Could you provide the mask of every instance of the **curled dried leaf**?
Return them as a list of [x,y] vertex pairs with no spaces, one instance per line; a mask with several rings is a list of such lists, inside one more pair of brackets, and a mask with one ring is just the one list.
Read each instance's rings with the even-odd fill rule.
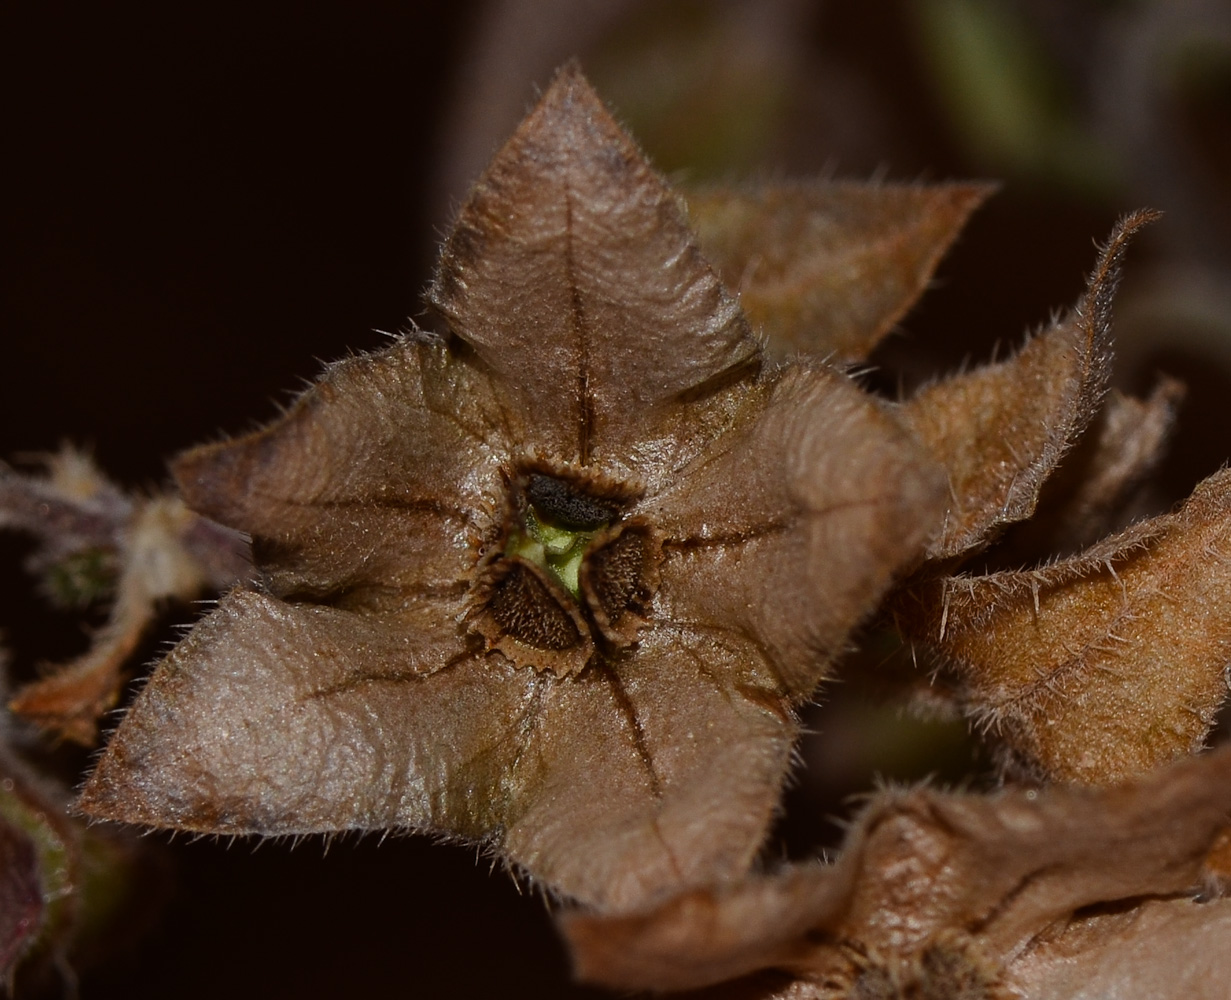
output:
[[768,352],[781,358],[800,351],[840,362],[862,361],[924,291],[933,271],[972,213],[995,188],[985,184],[897,185],[818,181],[742,189],[718,188],[689,192],[686,200],[703,249],[729,288],[737,291],[750,323],[768,339]]
[[[986,797],[922,789],[877,795],[854,825],[838,863],[830,866],[800,866],[722,890],[697,890],[640,913],[610,916],[572,912],[562,920],[580,978],[619,988],[679,989],[700,987],[768,968],[788,970],[796,977],[796,987],[773,996],[881,996],[872,987],[909,977],[947,983],[952,989],[922,995],[951,997],[962,982],[980,988],[975,997],[994,997],[1023,969],[1051,959],[1045,931],[1083,924],[1094,907],[1118,906],[1127,913],[1144,897],[1177,898],[1177,908],[1200,883],[1205,858],[1231,813],[1231,747],[1201,758],[1184,761],[1129,785],[1105,789],[1054,787],[1040,792],[1012,791]],[[1222,933],[1226,916],[1211,908],[1201,926],[1208,940]],[[1070,961],[1102,963],[1101,950],[1073,948]]]
[[253,435],[187,452],[173,468],[190,507],[251,536],[262,591],[234,590],[162,663],[127,715],[82,793],[81,808],[94,816],[188,830],[265,835],[403,827],[480,840],[558,892],[600,905],[631,907],[670,890],[736,877],[748,868],[773,817],[796,731],[793,707],[812,692],[854,625],[872,611],[901,569],[917,560],[943,505],[942,474],[887,410],[824,365],[768,368],[737,304],[700,254],[675,195],[616,124],[575,67],[565,68],[479,180],[447,240],[429,298],[446,325],[440,337],[414,333],[382,352],[337,364],[280,420]]
[[1231,471],[1225,469],[1201,483],[1180,510],[1138,524],[1068,559],[1034,570],[942,578],[912,587],[895,606],[898,624],[909,638],[934,650],[963,683],[969,712],[1007,745],[1017,762],[1054,779],[1088,782],[1121,781],[1200,748],[1227,693],[1226,665],[1231,655]]
[[1147,399],[1137,399],[1112,390],[1098,419],[1092,452],[1082,471],[1079,484],[1055,516],[1062,537],[1057,540],[1059,545],[1090,544],[1106,530],[1108,520],[1155,468],[1163,455],[1175,422],[1176,412],[1185,392],[1183,383],[1163,376]]
[[916,394],[902,409],[904,419],[949,471],[952,497],[943,532],[929,545],[928,556],[934,559],[954,558],[985,547],[1004,526],[1032,516],[1044,483],[1099,410],[1106,388],[1111,358],[1111,306],[1127,244],[1135,232],[1158,216],[1155,212],[1139,211],[1121,220],[1114,229],[1077,308],[1031,340],[1013,358],[935,383]]
[[575,975],[581,980],[618,989],[674,991],[708,986],[769,968],[793,969],[810,960],[819,940],[838,942],[828,929],[840,925],[856,890],[850,869],[820,865],[793,867],[772,878],[752,879],[723,892],[700,888],[671,899],[652,910],[618,915],[572,911],[562,914],[561,925],[572,954]]
[[1074,552],[1100,539],[1107,531],[1124,524],[1124,509],[1162,457],[1175,422],[1176,411],[1184,395],[1184,384],[1163,376],[1149,396],[1139,400],[1112,389],[1090,429],[1045,486],[1035,517],[1017,526],[994,554],[999,566],[1036,563],[1042,555]]

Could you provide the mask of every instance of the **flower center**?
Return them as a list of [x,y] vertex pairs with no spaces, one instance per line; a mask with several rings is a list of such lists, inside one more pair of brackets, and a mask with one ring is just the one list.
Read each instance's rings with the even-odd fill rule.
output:
[[505,548],[505,556],[517,556],[544,569],[575,598],[580,598],[580,569],[587,546],[597,532],[589,531],[574,531],[560,527],[542,519],[538,512],[531,508],[524,518],[525,533],[514,529]]
[[624,517],[633,495],[616,487],[591,491],[563,478],[536,472],[519,476],[503,546],[479,580],[476,628],[490,643],[515,662],[566,676],[581,671],[597,649],[630,645],[643,625],[658,582],[659,536],[640,516]]
[[528,503],[522,518],[521,529],[512,529],[504,551],[506,556],[517,556],[544,569],[576,599],[580,597],[580,568],[591,540],[617,518],[614,504],[585,496],[560,480],[541,474],[529,476],[525,492]]

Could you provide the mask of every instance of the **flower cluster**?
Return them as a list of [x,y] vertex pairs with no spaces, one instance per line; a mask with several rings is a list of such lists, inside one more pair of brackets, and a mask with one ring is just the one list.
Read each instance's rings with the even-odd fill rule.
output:
[[[565,67],[476,184],[445,243],[428,298],[435,325],[333,366],[277,421],[256,433],[187,451],[172,466],[185,504],[197,514],[251,537],[255,576],[226,595],[157,668],[111,739],[78,804],[90,816],[197,832],[270,836],[402,828],[480,842],[548,891],[578,906],[564,921],[581,976],[621,988],[696,989],[744,976],[748,997],[1076,996],[1082,969],[1105,995],[1158,996],[1160,963],[1146,965],[1136,944],[1224,941],[1231,919],[1226,900],[1193,901],[1231,875],[1227,751],[1198,756],[1228,690],[1223,668],[1231,653],[1231,474],[1212,475],[1179,510],[1125,528],[1116,518],[1161,451],[1181,390],[1167,380],[1145,401],[1109,393],[1112,300],[1128,240],[1154,214],[1130,214],[1112,232],[1080,301],[1007,360],[940,380],[899,404],[874,397],[848,375],[913,302],[987,186],[795,184],[677,194],[655,173],[574,67]],[[870,621],[895,629],[936,671],[930,697],[969,717],[996,750],[1004,779],[1026,785],[993,797],[918,790],[877,795],[851,829],[840,861],[759,875],[754,864],[779,802],[798,731],[796,714]],[[1014,542],[1039,568],[963,574],[962,565],[1029,520]]]

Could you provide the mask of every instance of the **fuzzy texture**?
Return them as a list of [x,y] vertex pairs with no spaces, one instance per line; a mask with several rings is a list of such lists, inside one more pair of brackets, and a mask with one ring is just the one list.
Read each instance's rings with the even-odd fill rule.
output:
[[[878,794],[852,827],[843,855],[835,865],[793,866],[773,877],[750,879],[738,887],[691,892],[646,912],[612,917],[574,912],[563,921],[580,978],[623,989],[700,987],[767,969],[789,970],[795,985],[751,992],[761,998],[913,997],[1094,996],[1142,997],[1181,994],[1160,986],[1158,972],[1137,983],[1151,959],[1132,958],[1131,971],[1115,967],[1158,926],[1160,938],[1149,945],[1157,952],[1177,947],[1204,953],[1193,968],[1160,961],[1158,968],[1183,967],[1190,983],[1203,981],[1192,970],[1226,969],[1226,950],[1211,947],[1227,928],[1226,904],[1196,906],[1190,901],[1231,809],[1231,748],[1182,762],[1138,782],[1111,789],[1055,788],[1041,792],[1008,791],[994,797],[924,790]],[[1125,991],[1079,992],[1083,976],[1093,974]],[[1123,938],[1105,915],[1117,912],[1141,926]],[[1167,901],[1139,913],[1133,904],[1143,896]],[[1009,993],[1021,983],[1032,983],[1029,993]],[[1185,932],[1197,935],[1193,943],[1182,944]]]
[[922,390],[904,406],[903,414],[910,427],[949,469],[952,496],[943,531],[931,544],[927,555],[937,560],[967,555],[988,545],[1005,526],[1032,516],[1044,483],[1093,419],[1105,395],[1112,357],[1111,306],[1127,244],[1136,231],[1158,216],[1153,212],[1138,212],[1123,219],[1113,231],[1078,306],[1008,360],[944,380]]
[[[196,831],[269,835],[401,827],[482,841],[557,892],[592,903],[625,908],[683,887],[734,878],[748,869],[775,811],[797,729],[792,709],[810,694],[897,575],[918,558],[943,509],[943,474],[884,407],[825,365],[768,366],[737,302],[702,257],[676,196],[650,168],[574,68],[565,68],[477,183],[446,242],[428,299],[444,322],[440,336],[410,335],[381,353],[336,364],[282,419],[261,432],[184,454],[173,468],[190,507],[252,536],[261,589],[233,591],[161,664],[108,745],[78,804],[93,816]],[[576,576],[556,574],[543,546],[586,544]]]
[[968,711],[1002,740],[1019,765],[1050,778],[1091,783],[1123,780],[1200,749],[1227,694],[1226,664],[1231,657],[1231,471],[1223,470],[1201,483],[1179,511],[1139,523],[1071,557],[1037,569],[945,578],[915,587],[897,605],[897,622],[908,637],[937,654],[960,681]]

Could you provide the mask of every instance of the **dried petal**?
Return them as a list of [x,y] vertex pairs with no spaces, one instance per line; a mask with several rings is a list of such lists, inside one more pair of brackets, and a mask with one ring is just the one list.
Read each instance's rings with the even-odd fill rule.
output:
[[809,696],[842,649],[851,628],[873,609],[895,576],[917,554],[938,523],[945,498],[939,473],[887,412],[833,371],[798,368],[773,383],[763,419],[718,438],[677,483],[657,497],[652,517],[666,536],[660,600],[674,620],[709,622],[720,632],[751,638],[764,660],[775,665],[784,688],[797,698]]
[[677,197],[647,163],[574,66],[566,66],[476,184],[446,244],[429,298],[455,335],[471,346],[491,374],[514,439],[535,442],[545,455],[564,463],[622,465],[645,476],[679,455],[646,451],[644,440],[660,435],[662,424],[678,424],[687,400],[710,392],[712,380],[755,371],[760,351],[738,306],[700,254]]
[[923,790],[878,799],[864,813],[847,849],[859,853],[862,885],[843,925],[855,936],[887,951],[910,952],[944,927],[976,932],[984,948],[992,955],[1015,955],[1042,929],[1063,916],[1090,906],[1143,896],[1189,892],[1199,884],[1207,851],[1225,826],[1231,806],[1231,747],[1201,758],[1185,760],[1128,785],[1103,789],[1059,786],[1042,792],[1014,791],[988,797]]
[[273,595],[395,615],[405,593],[458,594],[470,583],[477,551],[490,524],[504,516],[499,464],[508,454],[495,415],[485,408],[487,382],[477,371],[454,360],[442,342],[413,336],[378,354],[333,364],[315,388],[301,397],[281,421],[242,438],[192,449],[175,460],[172,467],[186,501],[198,512],[252,535],[263,582]]
[[752,325],[768,339],[769,353],[782,357],[800,351],[839,362],[862,361],[923,292],[938,263],[972,213],[995,188],[988,184],[902,185],[819,181],[772,185],[750,190],[719,188],[689,193],[686,200],[705,255],[714,263],[728,287],[739,292],[741,304]]
[[[399,632],[351,612],[315,605],[291,605],[242,589],[234,592],[182,642],[144,688],[84,790],[78,806],[93,815],[202,831],[278,834],[397,825],[398,809],[417,810],[428,820],[445,811],[467,832],[481,831],[492,821],[483,802],[501,762],[489,763],[502,735],[516,726],[532,688],[533,674],[511,684],[508,666],[481,667],[460,642],[445,606],[428,602],[416,609],[418,620]],[[489,725],[457,733],[439,731],[453,697]],[[427,681],[455,660],[458,665],[445,684]],[[455,768],[461,772],[456,787],[447,779]],[[466,783],[473,787],[473,801],[467,801]]]
[[809,986],[845,984],[926,964],[928,955],[950,961],[951,980],[961,982],[963,971],[989,984],[1044,931],[1093,906],[1186,893],[1200,880],[1204,858],[1226,823],[1231,804],[1231,748],[1201,759],[1185,761],[1136,783],[1113,789],[1053,788],[1040,793],[1019,791],[988,797],[920,789],[877,796],[859,819],[836,866],[795,866],[777,875],[717,891],[698,890],[641,913],[611,916],[572,912],[562,921],[580,978],[619,988],[679,989],[702,986],[768,967],[791,970],[801,979],[799,995],[810,996]]
[[202,831],[275,835],[351,829],[428,828],[494,841],[522,865],[566,893],[601,903],[626,905],[668,885],[736,873],[748,865],[774,809],[796,728],[787,707],[741,659],[666,636],[646,641],[630,671],[607,667],[564,680],[513,666],[497,654],[457,652],[451,663],[441,663],[443,642],[426,610],[416,628],[399,635],[348,612],[307,605],[294,607],[251,592],[236,591],[180,645],[146,686],[83,792],[79,807],[95,816]]
[[560,922],[572,954],[575,976],[580,980],[623,990],[681,990],[707,986],[768,968],[793,968],[810,959],[818,941],[828,933],[810,934],[814,929],[839,925],[855,887],[846,872],[831,866],[796,866],[772,878],[751,879],[725,891],[700,889],[675,897],[653,910],[616,915],[567,911]]
[[1105,392],[1111,357],[1111,305],[1128,241],[1137,230],[1158,216],[1142,210],[1125,218],[1114,229],[1078,306],[1009,360],[944,380],[922,390],[902,408],[905,420],[949,470],[953,497],[943,533],[930,545],[929,556],[938,560],[961,555],[985,546],[1003,526],[1032,516],[1043,484],[1097,412]]
[[747,648],[664,628],[649,633],[633,654],[572,680],[552,681],[544,690],[539,713],[526,722],[518,767],[510,777],[517,818],[503,840],[508,853],[562,891],[615,909],[636,906],[672,887],[729,879],[748,869],[776,809],[797,728],[788,704]]
[[1199,749],[1227,692],[1226,665],[1231,658],[1231,469],[1204,480],[1180,510],[1139,524],[1071,558],[1036,570],[937,580],[918,586],[899,602],[896,620],[910,638],[937,651],[963,681],[970,711],[1030,767],[1056,779],[1095,782],[1122,780]]

